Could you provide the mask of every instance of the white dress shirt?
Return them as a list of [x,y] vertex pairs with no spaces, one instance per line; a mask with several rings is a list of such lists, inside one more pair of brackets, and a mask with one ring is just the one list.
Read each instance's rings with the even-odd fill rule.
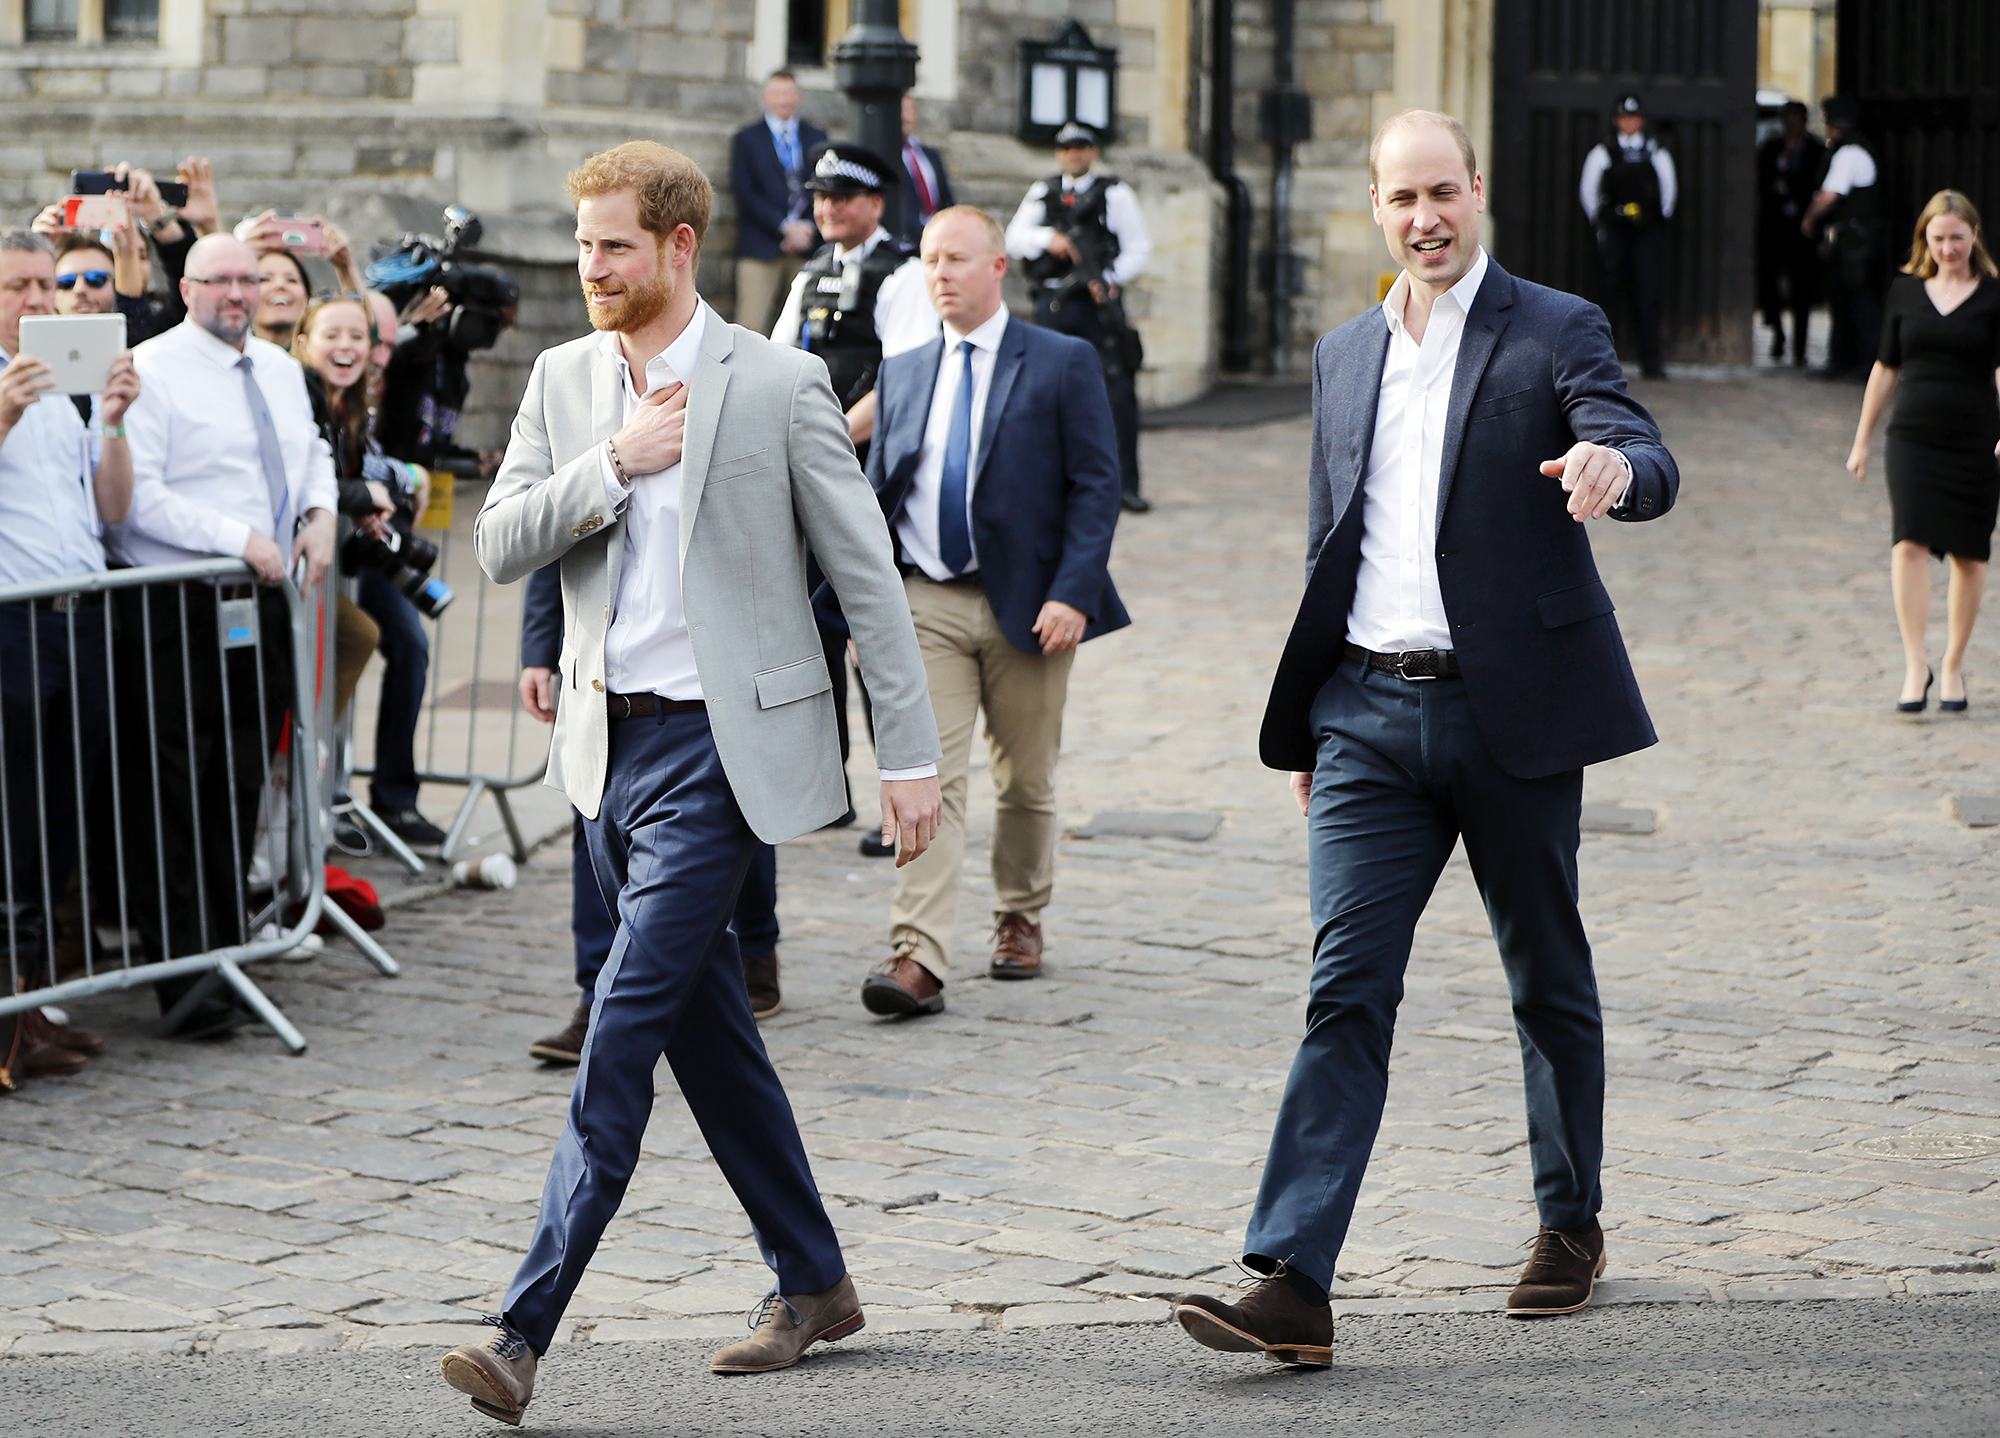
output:
[[[1590,151],[1585,160],[1580,181],[1579,196],[1582,205],[1593,224],[1597,222],[1602,180],[1611,163],[1611,157],[1606,144],[1601,142]],[[1663,218],[1672,218],[1677,202],[1677,171],[1670,152],[1665,147],[1656,147],[1651,158],[1659,185]],[[1643,133],[1633,136],[1618,135],[1617,144],[1630,156],[1644,149],[1649,138]]]
[[1877,167],[1873,156],[1864,146],[1847,142],[1835,150],[1820,186],[1821,190],[1844,196],[1856,188],[1864,188],[1876,185],[1878,178]]
[[[1124,181],[1110,178],[1104,212],[1106,225],[1119,241],[1119,254],[1103,278],[1123,289],[1143,273],[1150,257],[1151,241],[1135,193]],[[1006,229],[1006,253],[1014,258],[1029,259],[1043,255],[1055,230],[1045,222],[1048,181],[1038,181],[1030,188]],[[1083,194],[1101,179],[1095,168],[1080,177],[1062,176],[1062,192]]]
[[[940,321],[928,295],[921,260],[913,256],[886,277],[877,292],[874,313],[875,327],[885,358],[922,345],[938,335]],[[804,289],[810,276],[802,273],[794,279],[779,317],[769,337],[776,343],[798,347],[803,321]],[[880,226],[860,246],[850,249],[835,244],[835,256],[844,269],[860,266],[881,242],[891,237],[886,229]]]
[[966,491],[967,529],[972,545],[972,558],[964,573],[979,569],[976,536],[972,526],[972,504],[979,471],[979,443],[1000,341],[1010,318],[1004,304],[994,315],[968,333],[960,334],[948,324],[943,324],[943,349],[916,470],[896,531],[905,557],[930,578],[941,582],[954,577],[940,553],[939,520],[943,466],[951,419],[965,362],[958,348],[961,341],[971,341],[973,390],[970,409],[971,448],[969,452]]
[[[241,554],[253,530],[289,551],[292,524],[315,508],[335,513],[337,494],[331,453],[314,420],[302,367],[283,350],[252,334],[241,353],[190,318],[132,351],[142,390],[125,419],[134,470],[134,488],[129,518],[109,531],[113,551],[130,565],[151,565]],[[286,533],[278,534],[256,430],[238,362],[247,356],[276,430],[287,479]]]
[[[0,584],[30,583],[101,571],[105,568],[101,524],[95,501],[94,477],[100,457],[96,430],[85,425],[67,396],[47,391],[25,408],[20,419],[0,442]],[[11,358],[0,349],[0,373]]]
[[[625,485],[611,466],[608,443],[600,448],[600,468],[608,499],[621,519],[624,551],[604,650],[607,690],[622,693],[650,692],[674,700],[703,699],[684,609],[678,538],[682,480],[681,463]],[[600,343],[617,365],[621,397],[621,426],[630,420],[644,395],[692,377],[711,310],[701,301],[680,336],[646,364],[643,388],[636,389],[616,333],[602,333]]]

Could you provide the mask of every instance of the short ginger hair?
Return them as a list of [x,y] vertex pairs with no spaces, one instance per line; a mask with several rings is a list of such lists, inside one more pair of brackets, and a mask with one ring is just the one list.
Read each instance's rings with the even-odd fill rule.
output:
[[698,249],[710,221],[714,190],[701,168],[685,154],[652,141],[634,140],[591,156],[567,177],[566,188],[572,203],[624,190],[635,191],[641,226],[664,243],[679,225],[686,224],[693,230]]
[[937,211],[926,225],[925,230],[942,220],[960,218],[972,221],[980,230],[996,254],[1005,254],[1005,233],[997,220],[985,209],[969,204],[957,204]]

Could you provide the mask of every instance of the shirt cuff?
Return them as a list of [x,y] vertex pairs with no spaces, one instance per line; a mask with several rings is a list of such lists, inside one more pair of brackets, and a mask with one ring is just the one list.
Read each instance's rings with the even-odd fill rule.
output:
[[897,782],[937,777],[938,771],[937,766],[934,762],[909,768],[897,769],[881,769],[880,774],[881,782]]
[[608,503],[615,512],[621,512],[633,489],[619,480],[610,458],[610,445],[608,440],[599,447],[600,472]]
[[1620,449],[1611,448],[1611,452],[1619,461],[1625,472],[1625,483],[1622,487],[1618,497],[1607,512],[1614,514],[1626,512],[1629,508],[1634,470],[1630,462]]

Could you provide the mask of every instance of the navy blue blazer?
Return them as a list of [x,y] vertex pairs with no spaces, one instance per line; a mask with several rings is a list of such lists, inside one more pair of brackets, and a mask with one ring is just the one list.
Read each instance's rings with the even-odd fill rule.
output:
[[[763,116],[735,132],[731,146],[730,182],[737,206],[737,257],[770,260],[780,255],[780,228],[790,207],[790,185],[773,136]],[[826,132],[800,119],[798,129],[801,160],[826,139]],[[811,219],[809,208],[803,218]]]
[[[1031,655],[1042,652],[1033,628],[1043,603],[1054,599],[1087,615],[1086,641],[1130,623],[1107,569],[1120,506],[1120,481],[1115,428],[1096,350],[1082,340],[1011,319],[1002,332],[979,438],[971,508],[979,580],[1001,628],[1013,646]],[[915,475],[945,341],[939,339],[884,360],[878,376],[876,427],[866,470],[894,535]]]
[[[902,237],[914,244],[919,241],[923,227],[916,216],[917,202],[916,174],[909,165],[906,147],[899,155],[907,181],[902,191],[901,226]],[[936,180],[935,209],[939,211],[953,206],[957,203],[943,155],[936,148],[918,140],[917,147],[928,162]]]
[[560,561],[543,566],[529,577],[523,596],[523,608],[520,624],[521,668],[539,667],[553,670],[558,667],[564,631],[560,570]]
[[[1491,261],[1466,322],[1453,380],[1443,444],[1435,551],[1440,588],[1474,721],[1497,765],[1519,778],[1543,777],[1615,757],[1657,742],[1585,531],[1567,512],[1565,491],[1537,468],[1583,440],[1620,448],[1634,470],[1619,519],[1644,522],[1664,515],[1677,498],[1679,471],[1649,413],[1627,393],[1608,324],[1600,308],[1572,295],[1516,279]],[[1390,330],[1379,305],[1322,337],[1314,353],[1314,432],[1311,456],[1307,587],[1276,674],[1259,741],[1261,757],[1272,768],[1300,772],[1316,767],[1310,707],[1341,658],[1359,565],[1363,510],[1360,484],[1367,468]]]

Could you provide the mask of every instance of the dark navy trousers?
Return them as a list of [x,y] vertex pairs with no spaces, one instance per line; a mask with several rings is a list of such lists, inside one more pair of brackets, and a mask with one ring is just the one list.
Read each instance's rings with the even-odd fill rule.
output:
[[836,1284],[846,1272],[837,1237],[819,1197],[787,1097],[761,1041],[747,999],[731,918],[738,890],[759,846],[735,803],[702,711],[615,722],[609,726],[609,768],[599,816],[587,823],[588,844],[598,884],[614,901],[619,927],[601,971],[566,1125],[551,1164],[536,1231],[505,1300],[504,1315],[539,1354],[552,1342],[564,1309],[630,1181],[653,1104],[655,1066],[663,1053],[717,1163],[753,1223],[761,1251],[785,1294],[818,1293]]
[[1311,912],[1317,932],[1305,1037],[1290,1072],[1245,1244],[1246,1261],[1266,1271],[1281,1260],[1323,1286],[1330,1286],[1384,1107],[1394,1022],[1416,925],[1458,838],[1463,840],[1500,952],[1523,1058],[1530,1156],[1541,1223],[1563,1229],[1583,1229],[1599,1211],[1605,1074],[1601,1016],[1590,951],[1576,903],[1582,770],[1527,781],[1499,770],[1475,727],[1461,680],[1406,681],[1347,661],[1316,697],[1311,716],[1318,745],[1308,824]]
[[[585,821],[578,815],[574,817],[572,843],[572,928],[576,983],[587,1003],[595,990],[597,976],[609,954],[617,924],[597,882],[587,841]],[[737,900],[732,921],[741,954],[752,956],[774,954],[780,933],[776,910],[776,847],[759,843]]]

